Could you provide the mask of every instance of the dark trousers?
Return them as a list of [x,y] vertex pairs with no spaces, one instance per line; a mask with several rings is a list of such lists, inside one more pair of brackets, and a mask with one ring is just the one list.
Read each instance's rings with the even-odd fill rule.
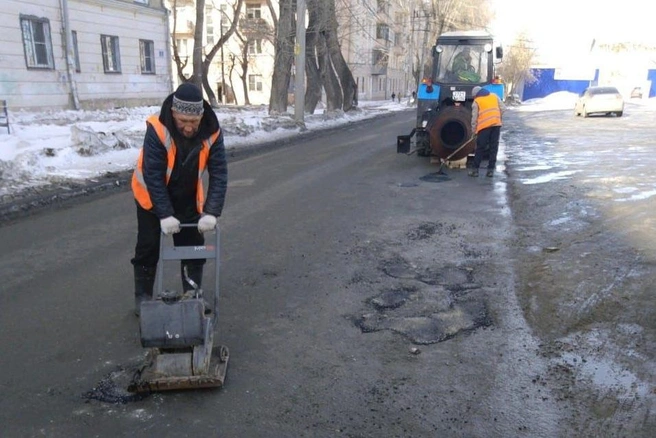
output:
[[[138,225],[137,240],[134,258],[131,259],[131,263],[135,266],[156,267],[159,259],[160,242],[161,236],[160,220],[156,215],[144,209],[137,202],[137,221]],[[183,227],[179,233],[173,234],[173,241],[175,246],[200,246],[204,245],[204,238],[196,227]],[[205,263],[205,259],[182,261],[186,263],[201,265]]]
[[477,140],[473,165],[473,169],[479,169],[484,154],[486,150],[489,150],[489,159],[487,169],[494,171],[496,164],[501,128],[501,126],[492,126],[481,130],[477,135]]

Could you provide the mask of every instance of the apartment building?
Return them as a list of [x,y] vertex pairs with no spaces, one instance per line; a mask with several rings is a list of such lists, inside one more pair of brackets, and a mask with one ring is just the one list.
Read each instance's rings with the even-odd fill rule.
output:
[[[247,0],[244,4],[236,31],[213,57],[208,73],[208,81],[218,103],[236,103],[242,105],[246,103],[257,105],[269,103],[274,63],[274,19],[265,0]],[[190,77],[192,70],[195,22],[196,22],[196,0],[167,0],[167,6],[172,10],[170,26],[173,32],[180,61],[185,66],[182,70],[185,77]],[[206,0],[203,31],[203,59],[207,56],[230,27],[234,17],[235,0]],[[273,1],[274,13],[278,15],[278,1]],[[176,85],[182,80],[176,75],[175,79]]]
[[[339,38],[343,55],[357,83],[360,100],[391,99],[391,94],[407,96],[416,86],[412,77],[412,68],[410,18],[413,12],[411,2],[400,0],[336,0]],[[237,34],[232,36],[224,46],[221,54],[216,54],[207,77],[219,102],[244,104],[246,93],[250,104],[268,104],[270,94],[275,52],[273,19],[265,0],[246,0]],[[176,21],[174,32],[181,61],[188,61],[183,73],[188,77],[191,73],[191,62],[195,21],[195,0],[176,0]],[[235,0],[206,0],[205,23],[203,33],[204,53],[208,53],[229,27],[232,17]],[[273,0],[274,13],[278,14],[278,1]],[[173,0],[168,0],[169,7],[173,8]],[[244,62],[247,67],[245,76],[243,72]]]
[[167,11],[160,0],[3,0],[0,10],[0,99],[6,100],[10,109],[46,110],[51,109],[84,109],[157,104],[172,90]]
[[406,96],[416,88],[412,75],[412,39],[413,35],[410,18],[413,13],[413,2],[401,0],[336,0],[337,18],[339,25],[339,38],[343,55],[352,72],[358,86],[359,100],[368,100],[391,99],[392,94]]

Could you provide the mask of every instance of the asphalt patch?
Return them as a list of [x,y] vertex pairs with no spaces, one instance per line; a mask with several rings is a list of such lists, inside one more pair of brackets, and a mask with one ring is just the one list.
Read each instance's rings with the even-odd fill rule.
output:
[[93,388],[82,395],[82,398],[88,401],[94,400],[111,404],[125,404],[140,401],[147,397],[150,394],[142,393],[137,394],[129,392],[127,389],[135,378],[137,371],[137,367],[126,369],[120,366],[118,369],[109,373]]
[[422,181],[435,183],[439,183],[449,181],[452,179],[449,176],[444,173],[440,172],[434,172],[418,178]]
[[380,263],[379,270],[402,283],[393,288],[384,290],[366,301],[370,308],[361,316],[354,319],[354,323],[364,334],[385,330],[389,330],[402,335],[415,344],[424,345],[442,342],[463,333],[471,332],[492,325],[484,294],[476,293],[481,287],[474,282],[473,269],[450,265],[439,268],[430,268],[419,271],[414,268],[400,255]]
[[414,268],[406,261],[400,257],[389,260],[382,261],[380,268],[387,276],[397,279],[401,279],[416,280],[429,285],[455,285],[471,283],[473,279],[473,272],[469,269],[456,266],[446,266],[438,268],[429,268],[419,271]]
[[402,335],[408,339],[414,344],[425,345],[443,342],[460,334],[474,331],[479,328],[491,326],[491,319],[485,303],[481,300],[470,300],[455,304],[450,309],[428,315],[404,316],[396,316],[387,312],[378,312],[365,314],[355,322],[363,333],[370,333],[385,330],[389,330]]

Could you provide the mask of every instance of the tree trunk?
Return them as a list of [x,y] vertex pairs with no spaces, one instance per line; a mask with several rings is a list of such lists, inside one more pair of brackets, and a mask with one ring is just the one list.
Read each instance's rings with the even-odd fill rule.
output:
[[324,3],[327,10],[327,30],[325,34],[327,48],[332,65],[341,85],[341,106],[345,112],[354,108],[354,104],[357,100],[356,84],[351,71],[343,57],[337,36],[338,23],[336,17],[335,4],[334,0],[325,0]]
[[322,81],[326,94],[326,111],[334,111],[342,108],[342,96],[339,82],[337,76],[335,75],[327,48],[324,31],[319,36],[317,44],[317,51],[318,63]]
[[305,112],[309,114],[313,114],[317,105],[321,98],[321,93],[323,85],[320,74],[316,55],[318,36],[318,30],[320,26],[320,21],[316,4],[316,0],[308,0],[307,4],[309,17],[309,22],[306,34],[306,52],[305,50],[306,64],[305,68],[306,74],[306,81],[307,83],[305,97]]
[[229,82],[231,88],[232,98],[234,99],[234,103],[235,105],[239,105],[237,99],[236,94],[234,91],[235,89],[233,81],[233,74],[235,67],[234,58],[232,58],[228,76]]
[[295,22],[293,15],[292,0],[280,0],[279,5],[280,13],[276,35],[274,69],[272,77],[272,87],[269,106],[269,114],[281,114],[287,112],[288,100],[288,93],[291,74],[291,68],[294,55],[294,28]]
[[205,0],[196,0],[196,20],[194,32],[193,63],[193,72],[189,81],[195,85],[202,89],[203,67],[202,68],[203,60],[202,55],[203,43],[202,39],[203,33],[205,6]]
[[249,93],[248,86],[248,69],[249,65],[248,58],[248,44],[243,40],[242,49],[242,58],[241,65],[242,73],[240,76],[242,80],[245,101],[244,104],[246,105],[250,105]]

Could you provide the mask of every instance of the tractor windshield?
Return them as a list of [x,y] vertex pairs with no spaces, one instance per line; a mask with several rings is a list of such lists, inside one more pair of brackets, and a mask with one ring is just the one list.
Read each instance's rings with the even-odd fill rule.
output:
[[484,44],[477,45],[438,45],[434,66],[433,77],[436,82],[449,83],[477,84],[491,81],[490,73],[492,69],[489,68],[492,61],[492,53],[484,50]]

